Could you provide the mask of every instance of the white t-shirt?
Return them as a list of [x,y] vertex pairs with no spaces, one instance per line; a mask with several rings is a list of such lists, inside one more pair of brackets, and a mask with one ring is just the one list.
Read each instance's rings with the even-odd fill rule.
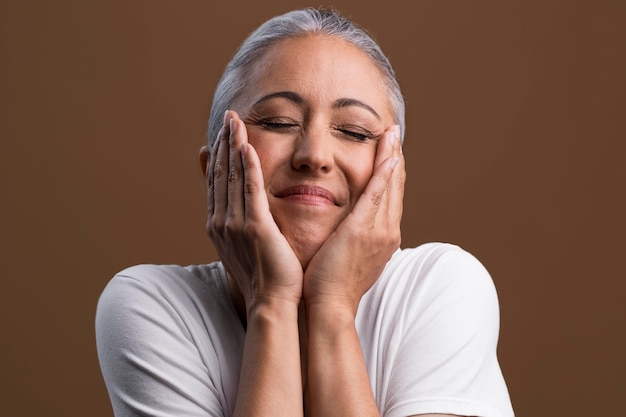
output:
[[[474,257],[455,245],[430,243],[415,248],[396,251],[373,287],[363,296],[358,309],[356,324],[372,389],[382,416],[398,417],[427,413],[446,413],[464,416],[513,417],[512,407],[496,354],[499,325],[499,310],[496,292],[488,272]],[[108,284],[99,301],[96,318],[96,333],[99,360],[116,416],[231,416],[234,409],[245,333],[229,294],[226,276],[221,264],[217,262],[208,265],[186,266],[139,265],[120,272]]]

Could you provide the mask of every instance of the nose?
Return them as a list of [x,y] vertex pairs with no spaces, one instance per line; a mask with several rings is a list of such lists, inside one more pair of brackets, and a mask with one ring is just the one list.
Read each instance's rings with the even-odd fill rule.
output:
[[296,139],[292,160],[292,166],[294,170],[305,172],[318,173],[316,174],[330,172],[334,166],[334,160],[333,137],[327,129],[321,128],[309,128]]

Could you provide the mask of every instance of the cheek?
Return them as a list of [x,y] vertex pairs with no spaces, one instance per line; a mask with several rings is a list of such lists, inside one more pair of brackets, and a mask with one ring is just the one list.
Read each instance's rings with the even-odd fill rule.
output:
[[263,140],[254,136],[249,136],[249,143],[253,146],[257,153],[260,161],[264,180],[266,187],[271,180],[271,178],[279,166],[283,165],[288,158],[288,155],[283,148],[272,143],[272,141],[267,140]]
[[375,154],[375,150],[369,149],[364,149],[362,150],[353,150],[349,153],[350,157],[345,159],[343,166],[345,166],[343,170],[347,178],[350,188],[350,193],[354,204],[364,191],[372,176]]

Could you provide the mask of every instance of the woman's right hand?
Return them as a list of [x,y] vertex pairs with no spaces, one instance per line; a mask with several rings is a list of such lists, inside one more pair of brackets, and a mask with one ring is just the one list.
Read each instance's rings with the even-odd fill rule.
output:
[[245,124],[234,111],[226,111],[224,118],[224,123],[217,139],[211,149],[203,148],[208,188],[208,217],[206,229],[215,246],[229,276],[236,284],[244,297],[247,315],[253,306],[272,300],[292,302],[297,306],[302,296],[303,273],[301,265],[291,247],[277,226],[270,212],[259,158],[253,146],[249,144]]

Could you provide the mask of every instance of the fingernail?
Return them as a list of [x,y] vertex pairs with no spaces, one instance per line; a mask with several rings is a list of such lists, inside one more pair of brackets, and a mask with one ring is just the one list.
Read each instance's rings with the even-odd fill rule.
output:
[[237,129],[238,125],[237,121],[233,118],[231,118],[229,124],[230,122],[230,130],[231,134],[235,133]]
[[394,168],[398,165],[399,159],[399,158],[395,157],[391,159],[390,163],[391,169],[396,169]]
[[247,143],[243,143],[242,145],[241,143],[240,151],[242,155],[242,156],[246,156],[246,155],[248,151],[248,147]]
[[394,126],[394,131],[396,139],[399,141],[400,141],[401,136],[401,132],[399,124]]
[[224,114],[223,121],[223,122],[225,125],[228,121],[228,116],[227,118],[229,111],[228,109],[227,109]]

